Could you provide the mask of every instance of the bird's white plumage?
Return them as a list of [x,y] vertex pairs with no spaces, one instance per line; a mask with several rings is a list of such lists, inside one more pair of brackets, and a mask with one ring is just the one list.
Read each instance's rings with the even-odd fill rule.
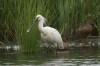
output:
[[[45,38],[45,40],[49,41],[50,42],[54,42],[63,44],[62,43],[62,41],[60,33],[55,29],[50,27],[44,27],[43,30],[42,34],[41,32],[42,36],[40,37]],[[59,40],[59,41],[58,42],[58,40]]]
[[51,27],[46,26],[45,28],[43,25],[44,24],[46,19],[42,16],[41,15],[37,15],[36,18],[38,20],[38,24],[39,30],[41,33],[41,37],[45,42],[46,43],[50,43],[55,46],[57,46],[54,44],[58,44],[58,46],[62,49],[64,49],[63,43],[60,33],[55,29]]

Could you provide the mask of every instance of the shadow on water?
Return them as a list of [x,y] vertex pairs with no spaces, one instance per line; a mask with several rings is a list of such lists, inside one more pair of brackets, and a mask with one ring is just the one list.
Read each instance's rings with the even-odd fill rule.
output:
[[60,52],[62,51],[57,51],[57,55],[53,49],[51,52],[51,49],[43,49],[37,53],[28,54],[24,53],[16,52],[4,52],[0,53],[0,65],[11,66],[11,65],[14,66],[12,65],[25,66],[99,66],[100,64],[100,48],[98,47],[77,47],[79,48],[75,47],[70,48],[68,51],[64,51]]

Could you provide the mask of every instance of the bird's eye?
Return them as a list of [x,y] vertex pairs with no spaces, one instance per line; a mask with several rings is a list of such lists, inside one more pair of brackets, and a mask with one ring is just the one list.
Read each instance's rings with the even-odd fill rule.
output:
[[39,19],[39,17],[36,18]]

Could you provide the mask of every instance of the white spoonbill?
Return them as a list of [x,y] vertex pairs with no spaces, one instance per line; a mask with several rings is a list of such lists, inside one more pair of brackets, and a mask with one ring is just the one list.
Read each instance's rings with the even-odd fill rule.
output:
[[61,49],[64,49],[63,43],[60,33],[54,28],[47,26],[44,27],[43,24],[45,23],[46,19],[41,15],[37,15],[36,18],[35,22],[33,22],[33,24],[28,28],[27,32],[29,32],[32,27],[36,22],[37,20],[38,22],[39,31],[41,32],[41,37],[44,41],[46,45],[46,46],[50,46],[53,45],[53,47]]

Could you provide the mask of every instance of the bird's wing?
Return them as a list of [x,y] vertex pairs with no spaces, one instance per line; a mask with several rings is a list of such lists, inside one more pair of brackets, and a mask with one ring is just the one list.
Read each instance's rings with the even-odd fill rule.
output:
[[53,37],[55,42],[58,43],[62,44],[63,43],[62,40],[61,35],[55,28],[47,27],[49,31],[49,35],[50,33],[52,37]]
[[54,34],[56,34],[54,35],[60,34],[55,28],[49,27],[48,26],[44,28],[44,32],[48,34],[48,33],[51,34],[49,33]]

